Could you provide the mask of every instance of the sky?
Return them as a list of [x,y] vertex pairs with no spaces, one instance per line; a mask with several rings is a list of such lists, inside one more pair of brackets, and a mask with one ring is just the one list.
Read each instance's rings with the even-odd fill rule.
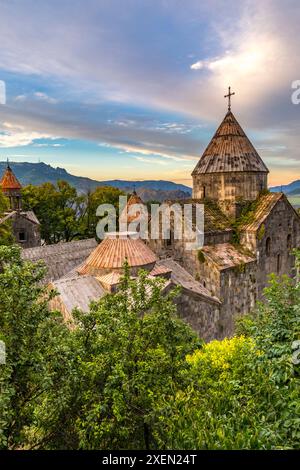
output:
[[197,0],[33,0],[0,0],[0,160],[42,162],[65,168],[72,174],[86,176],[99,180],[116,179],[136,180],[163,179],[191,185],[190,174],[227,110],[225,95],[229,84],[235,93],[232,99],[232,111],[270,170],[269,185],[281,185],[300,178],[300,104],[292,104],[292,83],[300,78],[300,0],[205,1]]

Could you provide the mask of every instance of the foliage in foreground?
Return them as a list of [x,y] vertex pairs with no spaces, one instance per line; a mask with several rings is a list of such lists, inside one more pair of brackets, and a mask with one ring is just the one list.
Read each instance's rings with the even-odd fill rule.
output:
[[[165,432],[158,440],[159,444],[171,448],[224,449],[244,449],[299,448],[300,436],[300,366],[292,362],[293,354],[297,356],[292,344],[297,341],[300,358],[300,282],[295,283],[285,275],[280,280],[272,274],[269,287],[265,291],[266,302],[259,304],[253,314],[240,320],[237,332],[238,336],[220,341],[213,341],[186,358],[191,367],[187,372],[191,384],[185,391],[180,390],[173,403],[169,404],[169,414],[166,423]],[[299,270],[300,257],[298,252],[296,264]]]
[[7,364],[0,366],[0,444],[2,448],[66,449],[125,449],[136,448],[167,449],[298,448],[300,436],[300,398],[299,365],[292,363],[292,342],[300,339],[299,319],[300,309],[300,283],[294,285],[288,278],[278,279],[273,277],[267,290],[265,303],[258,306],[256,312],[240,322],[236,337],[204,345],[186,324],[176,317],[173,298],[176,293],[162,293],[162,280],[149,280],[142,272],[137,282],[130,281],[127,270],[120,291],[92,304],[90,314],[74,313],[78,327],[70,330],[63,324],[59,315],[49,312],[47,306],[48,293],[38,284],[44,272],[42,268],[21,260],[18,249],[0,247],[0,324],[1,338],[7,345]]

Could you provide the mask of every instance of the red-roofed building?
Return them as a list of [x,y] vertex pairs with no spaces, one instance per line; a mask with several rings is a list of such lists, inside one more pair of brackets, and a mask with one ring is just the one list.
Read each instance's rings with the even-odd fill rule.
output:
[[39,246],[41,244],[40,233],[40,224],[36,216],[33,211],[23,211],[22,206],[22,187],[19,181],[15,175],[9,164],[7,164],[7,167],[0,181],[0,188],[3,193],[9,200],[9,211],[4,214],[0,214],[0,224],[11,219],[13,233],[18,244],[19,244],[24,248]]

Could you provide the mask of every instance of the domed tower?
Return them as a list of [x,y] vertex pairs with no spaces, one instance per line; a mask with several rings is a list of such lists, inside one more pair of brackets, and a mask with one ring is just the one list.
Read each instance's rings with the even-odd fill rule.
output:
[[224,97],[229,97],[228,111],[192,173],[193,181],[193,198],[198,199],[202,199],[207,198],[218,202],[225,212],[233,216],[238,216],[240,207],[246,202],[255,200],[262,191],[267,189],[267,176],[269,171],[259,155],[231,111],[230,98],[234,93],[231,94],[229,86],[229,94]]
[[8,197],[10,205],[10,210],[14,211],[15,210],[21,210],[21,191],[22,187],[20,183],[14,174],[8,163],[7,162],[7,167],[0,182],[0,187],[4,195]]

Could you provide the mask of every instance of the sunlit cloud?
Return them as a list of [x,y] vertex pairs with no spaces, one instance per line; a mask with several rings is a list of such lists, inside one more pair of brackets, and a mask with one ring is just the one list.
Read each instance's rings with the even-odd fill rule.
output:
[[[6,106],[0,106],[0,119],[11,124],[12,128],[0,125],[0,146],[23,146],[54,149],[62,144],[38,142],[42,135],[50,141],[58,135],[71,141],[80,140],[99,143],[99,170],[101,166],[101,155],[115,150],[119,159],[131,155],[150,160],[155,159],[173,163],[175,175],[177,169],[183,179],[182,166],[185,161],[194,165],[226,111],[226,102],[223,97],[229,84],[236,93],[233,99],[233,110],[246,132],[251,135],[262,157],[275,172],[284,167],[294,168],[296,176],[300,178],[299,129],[300,106],[292,106],[290,98],[292,81],[299,79],[300,61],[297,39],[299,33],[300,11],[299,1],[255,0],[201,2],[194,0],[187,2],[157,0],[155,9],[151,3],[132,0],[126,15],[115,15],[125,5],[123,0],[104,2],[88,1],[71,3],[64,0],[37,2],[26,0],[15,8],[13,2],[2,2],[0,21],[0,80],[2,71],[13,74],[12,83],[6,79],[8,95]],[[116,165],[113,171],[120,172],[121,165]]]
[[138,161],[142,162],[143,163],[154,165],[156,164],[163,165],[167,165],[167,162],[165,161],[160,160],[151,158],[153,159],[137,156],[133,157]]

